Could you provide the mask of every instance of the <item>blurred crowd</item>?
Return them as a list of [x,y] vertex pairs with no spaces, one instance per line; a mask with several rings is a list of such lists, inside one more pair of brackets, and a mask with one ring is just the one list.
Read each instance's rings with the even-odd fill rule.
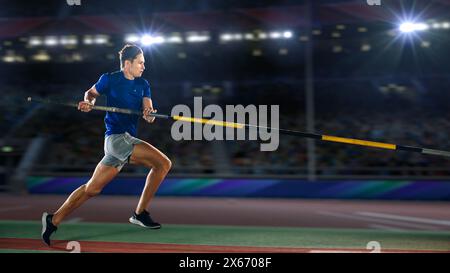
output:
[[[271,152],[260,152],[261,141],[239,140],[218,141],[190,140],[175,141],[171,136],[172,121],[159,119],[150,125],[140,120],[138,137],[147,141],[167,155],[173,162],[172,174],[261,175],[306,175],[313,159],[317,175],[432,175],[437,176],[450,174],[450,159],[407,152],[393,151],[318,141],[309,142],[303,138],[281,135],[278,150]],[[425,95],[386,94],[373,87],[372,82],[363,82],[338,83],[320,82],[316,84],[314,133],[437,149],[450,150],[450,145],[447,140],[450,129],[450,117],[441,106],[442,92],[430,92]],[[5,133],[23,118],[22,125],[14,133],[14,137],[28,139],[41,135],[48,139],[45,149],[35,166],[36,171],[69,172],[90,172],[103,156],[104,112],[81,113],[72,107],[41,105],[39,111],[25,118],[27,112],[38,105],[25,103],[25,92],[13,92],[14,88],[5,86],[11,93],[1,103],[4,114],[0,116],[2,129]],[[212,102],[222,105],[280,105],[279,128],[308,131],[304,97],[305,93],[302,85],[281,83],[253,83],[249,84],[236,84],[230,96],[219,96]],[[45,87],[50,89],[73,90],[59,95],[57,99],[76,101],[81,99],[84,90],[77,86],[62,86]],[[187,99],[176,92],[173,99],[155,102],[166,114],[170,106],[164,104],[180,102]],[[149,171],[142,167],[128,166],[123,172],[142,173]],[[46,97],[46,93],[38,89],[34,94]],[[96,104],[105,104],[101,97]]]

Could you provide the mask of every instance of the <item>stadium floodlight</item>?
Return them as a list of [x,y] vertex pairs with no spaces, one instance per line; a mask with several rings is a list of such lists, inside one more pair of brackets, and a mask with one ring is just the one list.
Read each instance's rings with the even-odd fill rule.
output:
[[188,34],[186,41],[192,43],[201,42],[205,42],[210,40],[210,37],[208,35],[204,35],[190,34],[189,36]]
[[415,31],[415,28],[414,23],[410,23],[406,22],[408,23],[402,23],[399,28],[400,31],[404,33],[407,33]]
[[38,37],[31,37],[29,41],[29,45],[32,46],[38,46],[43,44],[42,39]]
[[432,26],[432,28],[436,29],[440,29],[441,28],[441,24],[439,23],[433,23]]
[[134,34],[129,34],[125,37],[125,41],[131,43],[135,43],[139,41],[140,40],[138,35]]
[[226,34],[222,34],[220,37],[220,40],[225,41],[229,41],[233,39],[233,35],[228,33],[224,33]]
[[141,37],[141,44],[144,46],[149,46],[155,44],[160,44],[165,42],[165,41],[164,37],[160,36],[154,36],[146,34]]
[[403,33],[410,33],[418,31],[423,31],[428,29],[429,27],[427,24],[423,23],[405,22],[399,26],[399,30]]
[[242,34],[236,33],[233,34],[229,33],[225,33],[220,36],[220,39],[223,41],[231,41],[242,40],[243,38]]
[[169,43],[182,43],[183,41],[183,39],[179,36],[173,36],[169,37],[165,40]]
[[41,62],[49,61],[51,58],[48,54],[48,53],[44,51],[41,51],[36,54],[32,56],[32,59],[36,61]]
[[245,39],[248,40],[253,40],[254,39],[254,35],[251,33],[246,33],[245,35]]
[[243,39],[243,35],[239,33],[237,33],[233,35],[234,40],[242,40]]
[[364,44],[362,45],[361,46],[361,51],[366,52],[371,50],[371,45],[369,44]]
[[13,150],[15,149],[11,146],[2,146],[1,149],[1,151],[7,153],[15,151]]
[[58,42],[57,38],[53,36],[48,36],[50,37],[46,37],[44,43],[47,46],[54,46],[58,44]]
[[429,41],[422,41],[421,43],[421,47],[425,48],[429,48],[431,44]]
[[84,37],[83,42],[84,44],[89,45],[93,44],[94,42],[93,38],[91,37],[93,36],[88,35]]
[[260,32],[258,36],[259,39],[266,39],[268,35],[266,35],[268,34],[264,32]]
[[272,32],[269,34],[270,38],[275,39],[281,38],[281,33],[277,32]]
[[142,36],[140,41],[143,46],[148,46],[152,44],[153,42],[153,37],[150,35],[144,35]]
[[62,37],[61,37],[59,42],[60,42],[61,45],[76,45],[78,42],[77,38],[73,36],[64,36]]
[[416,25],[416,30],[421,31],[423,31],[429,29],[429,26],[427,24],[423,23],[419,23],[417,24]]
[[109,41],[108,40],[107,36],[103,35],[97,35],[95,38],[94,42],[97,44],[105,44]]
[[153,36],[153,44],[161,44],[165,42],[165,38],[162,36]]
[[283,33],[283,37],[287,39],[292,38],[293,34],[291,31],[286,31],[284,32]]
[[15,62],[15,56],[11,55],[7,55],[5,56],[1,59],[5,62],[10,63]]

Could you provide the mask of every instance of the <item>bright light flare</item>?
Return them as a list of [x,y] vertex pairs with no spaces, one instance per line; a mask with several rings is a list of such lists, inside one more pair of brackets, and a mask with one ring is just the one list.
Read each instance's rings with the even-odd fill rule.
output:
[[428,29],[429,27],[427,24],[423,23],[404,22],[399,26],[399,30],[403,33],[410,33],[418,31],[424,31]]

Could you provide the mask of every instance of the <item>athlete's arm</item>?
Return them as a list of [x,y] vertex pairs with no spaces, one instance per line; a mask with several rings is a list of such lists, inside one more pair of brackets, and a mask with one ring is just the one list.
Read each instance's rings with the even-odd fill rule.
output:
[[78,105],[78,110],[80,110],[84,112],[88,112],[92,110],[92,107],[95,103],[97,97],[100,96],[100,95],[96,89],[94,84],[90,89],[85,92],[84,96],[84,100],[79,102]]
[[158,111],[154,109],[153,108],[152,100],[150,98],[146,97],[144,97],[142,102],[143,110],[143,117],[147,122],[152,123],[154,122],[155,118],[155,117],[150,116],[150,113],[155,113]]

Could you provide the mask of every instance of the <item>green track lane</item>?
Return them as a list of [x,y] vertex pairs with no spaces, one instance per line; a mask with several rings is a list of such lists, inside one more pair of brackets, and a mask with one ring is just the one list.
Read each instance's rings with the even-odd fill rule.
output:
[[[383,249],[431,250],[438,251],[450,251],[450,231],[388,231],[364,229],[338,229],[282,227],[230,226],[184,225],[165,225],[159,230],[150,230],[126,223],[67,223],[61,225],[52,238],[56,240],[98,241],[113,242],[146,243],[181,244],[265,247],[329,248],[350,248],[365,249],[368,242],[373,241],[378,241]],[[41,225],[40,221],[0,221],[0,238],[17,238],[40,239]]]

